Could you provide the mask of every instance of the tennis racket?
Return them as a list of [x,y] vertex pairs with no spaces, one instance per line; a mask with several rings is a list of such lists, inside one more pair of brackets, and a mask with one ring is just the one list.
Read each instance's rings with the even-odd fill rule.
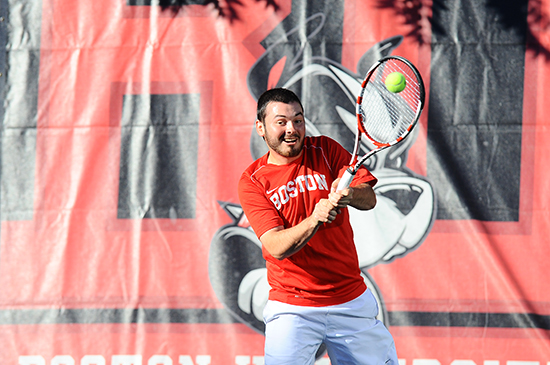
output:
[[[379,152],[400,142],[409,135],[417,123],[424,106],[425,92],[423,81],[420,74],[414,65],[405,58],[397,56],[389,56],[381,59],[373,65],[367,73],[361,85],[361,91],[356,103],[357,127],[355,144],[349,168],[345,171],[338,185],[337,190],[342,190],[349,186],[361,165],[370,157]],[[399,72],[405,77],[406,87],[400,92],[390,92],[385,84],[386,77],[395,72]],[[361,147],[361,140],[363,133],[374,144],[375,148],[362,157],[358,157]]]

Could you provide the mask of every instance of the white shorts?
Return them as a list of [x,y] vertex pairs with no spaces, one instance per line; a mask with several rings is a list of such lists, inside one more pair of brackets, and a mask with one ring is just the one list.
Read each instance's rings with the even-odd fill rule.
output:
[[381,364],[398,365],[397,357],[393,338],[383,323],[375,318],[378,313],[378,304],[368,288],[361,296],[349,302],[339,305],[323,307],[309,307],[292,305],[269,300],[264,310],[264,320],[266,324],[265,357],[265,365],[307,365],[314,364],[316,352],[321,344],[325,343],[332,365],[376,365]]

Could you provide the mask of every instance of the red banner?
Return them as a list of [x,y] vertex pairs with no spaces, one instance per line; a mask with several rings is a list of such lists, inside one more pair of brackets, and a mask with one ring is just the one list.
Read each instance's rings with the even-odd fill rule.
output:
[[[284,86],[297,91],[303,100],[310,135],[327,134],[351,150],[354,132],[345,123],[354,117],[354,99],[366,69],[379,58],[391,54],[406,57],[419,68],[427,88],[427,104],[413,137],[367,164],[379,181],[376,192],[380,201],[373,213],[350,212],[362,271],[379,302],[381,318],[393,334],[401,365],[550,365],[550,293],[547,282],[550,247],[549,162],[550,110],[545,87],[550,81],[549,1],[463,3],[450,1],[253,1],[232,2],[190,1],[160,5],[143,0],[78,2],[48,0],[27,6],[5,1],[5,61],[1,188],[2,192],[0,269],[0,363],[28,365],[263,364],[263,325],[261,314],[266,295],[265,266],[258,241],[243,215],[237,196],[237,181],[246,167],[266,149],[253,129],[257,96],[269,87]],[[330,364],[325,354],[316,363]]]

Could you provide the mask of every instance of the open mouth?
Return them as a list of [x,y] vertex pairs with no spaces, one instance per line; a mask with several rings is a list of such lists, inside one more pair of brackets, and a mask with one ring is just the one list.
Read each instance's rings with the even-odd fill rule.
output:
[[287,137],[282,139],[283,142],[287,144],[294,144],[298,142],[299,140],[299,138],[295,136],[291,137]]

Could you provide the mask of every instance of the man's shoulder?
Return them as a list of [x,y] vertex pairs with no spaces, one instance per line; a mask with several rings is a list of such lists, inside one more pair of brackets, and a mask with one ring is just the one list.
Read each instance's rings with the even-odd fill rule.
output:
[[330,155],[332,155],[343,149],[339,142],[330,137],[323,135],[315,136],[307,137],[304,143],[305,147],[312,150],[317,150],[317,152],[326,151]]
[[305,140],[304,144],[307,146],[324,146],[339,145],[339,143],[335,140],[330,137],[324,135],[321,135],[317,136],[309,136],[305,138]]
[[264,167],[266,166],[267,162],[267,154],[252,162],[243,172],[239,181],[239,186],[243,184],[253,183],[254,182],[256,173]]
[[254,173],[254,171],[266,164],[267,164],[267,154],[266,154],[253,161],[253,162],[249,164],[247,168],[244,170],[243,175],[247,174],[250,175]]

